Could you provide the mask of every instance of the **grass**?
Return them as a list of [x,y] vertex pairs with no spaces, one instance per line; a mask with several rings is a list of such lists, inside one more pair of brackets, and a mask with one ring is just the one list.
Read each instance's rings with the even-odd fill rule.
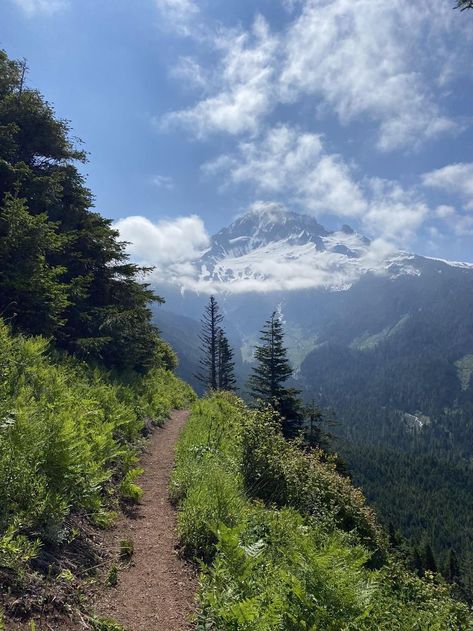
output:
[[304,453],[297,444],[288,444],[279,432],[277,419],[268,411],[250,411],[234,396],[222,393],[197,402],[177,447],[176,465],[170,485],[170,495],[179,507],[178,520],[179,537],[186,552],[200,563],[202,568],[197,622],[199,630],[264,631],[283,629],[288,631],[357,629],[424,630],[467,629],[472,622],[468,608],[451,597],[448,587],[434,576],[422,580],[410,573],[387,550],[385,535],[361,493],[336,472],[335,465],[322,452]]

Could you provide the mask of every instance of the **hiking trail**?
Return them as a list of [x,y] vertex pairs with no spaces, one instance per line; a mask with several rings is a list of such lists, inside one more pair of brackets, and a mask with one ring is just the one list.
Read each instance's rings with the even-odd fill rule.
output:
[[137,482],[145,492],[134,516],[120,515],[111,534],[113,547],[118,551],[121,541],[129,539],[133,540],[134,550],[130,567],[118,572],[118,585],[102,592],[96,605],[98,614],[120,623],[128,631],[182,631],[193,628],[190,621],[193,610],[197,588],[197,578],[189,564],[179,557],[177,550],[176,513],[168,498],[168,485],[174,463],[175,447],[180,432],[188,417],[188,411],[174,411],[164,426],[153,432],[140,464],[144,472]]

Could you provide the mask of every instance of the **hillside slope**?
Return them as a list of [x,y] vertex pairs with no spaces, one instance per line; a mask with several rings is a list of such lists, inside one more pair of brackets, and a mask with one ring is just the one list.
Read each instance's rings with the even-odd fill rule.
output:
[[421,580],[405,569],[403,562],[388,550],[385,536],[360,492],[337,473],[333,464],[317,451],[307,454],[285,441],[278,428],[278,422],[269,411],[250,411],[234,396],[217,394],[195,404],[188,424],[179,442],[176,467],[171,488],[172,496],[179,506],[178,526],[182,544],[189,555],[203,562],[201,580],[199,626],[206,629],[261,631],[315,629],[429,630],[468,629],[473,621],[467,607],[453,599],[447,585],[430,575]]

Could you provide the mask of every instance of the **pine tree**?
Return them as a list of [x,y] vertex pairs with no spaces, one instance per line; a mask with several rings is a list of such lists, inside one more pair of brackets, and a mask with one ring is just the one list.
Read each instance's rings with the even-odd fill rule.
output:
[[305,439],[307,443],[310,447],[317,447],[326,448],[326,440],[321,428],[321,423],[323,419],[323,413],[313,400],[312,403],[304,408],[304,415],[306,420]]
[[220,325],[224,317],[220,314],[218,303],[212,295],[208,304],[205,308],[201,323],[202,327],[200,336],[202,357],[200,358],[201,371],[196,377],[208,390],[217,390],[219,386],[219,340],[221,328]]
[[457,5],[453,8],[458,8],[462,11],[466,10],[467,9],[473,9],[473,0],[458,0]]
[[217,376],[218,388],[222,390],[236,390],[236,381],[234,373],[234,363],[233,359],[234,353],[224,332],[220,327],[218,334],[218,363]]
[[460,583],[460,579],[461,573],[457,557],[453,549],[450,548],[447,559],[444,572],[444,576],[447,582],[452,584],[455,583]]
[[421,551],[421,555],[423,571],[429,571],[435,573],[437,572],[437,563],[431,546],[429,542],[425,541],[422,546]]
[[255,352],[256,365],[250,378],[248,384],[251,396],[256,401],[262,401],[273,406],[283,419],[283,432],[286,437],[294,437],[302,427],[301,401],[299,397],[300,391],[294,388],[287,388],[284,383],[291,377],[293,372],[287,357],[287,351],[284,345],[284,334],[281,320],[277,312],[273,312],[270,319],[266,322],[261,332],[261,345],[256,347]]

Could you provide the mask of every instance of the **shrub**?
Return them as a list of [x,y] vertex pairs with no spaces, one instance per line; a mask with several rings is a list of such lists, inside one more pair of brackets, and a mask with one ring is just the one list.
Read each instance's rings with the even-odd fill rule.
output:
[[[326,630],[432,630],[470,628],[472,621],[468,607],[452,598],[448,587],[436,578],[419,579],[385,551],[385,536],[360,492],[336,472],[334,464],[321,451],[305,454],[296,443],[287,443],[279,433],[277,420],[269,412],[248,410],[233,394],[217,393],[195,404],[177,447],[176,466],[170,483],[170,495],[179,507],[178,524],[181,542],[187,552],[200,561],[202,569],[197,629],[221,631]],[[372,567],[375,554],[379,568]]]
[[151,418],[161,423],[173,407],[186,406],[195,396],[189,387],[165,369],[152,369],[144,376],[131,375],[125,380],[100,369],[90,367],[68,356],[50,352],[48,342],[39,337],[12,336],[8,328],[0,320],[0,567],[10,568],[8,575],[0,574],[0,589],[5,582],[11,584],[14,575],[20,576],[40,546],[57,546],[68,539],[67,516],[76,511],[88,516],[92,522],[105,526],[114,518],[112,510],[120,493],[128,499],[138,501],[142,490],[133,482],[140,471],[136,467],[144,419]]

